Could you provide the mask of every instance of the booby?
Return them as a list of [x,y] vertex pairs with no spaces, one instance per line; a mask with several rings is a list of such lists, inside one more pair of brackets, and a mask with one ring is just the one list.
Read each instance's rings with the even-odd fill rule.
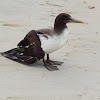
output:
[[[58,70],[57,65],[62,65],[63,62],[54,61],[50,60],[49,55],[51,53],[55,51],[56,51],[61,48],[67,43],[68,39],[68,29],[66,24],[69,23],[73,22],[76,23],[83,23],[83,22],[72,18],[69,14],[63,13],[61,13],[55,18],[54,27],[50,29],[47,28],[47,29],[32,30],[26,35],[24,39],[19,42],[16,48],[9,50],[5,52],[1,53],[1,55],[15,61],[25,64],[30,65],[28,64],[32,64],[36,62],[41,59],[43,60],[44,64],[44,65],[47,69],[51,71],[56,70]],[[47,55],[47,59],[45,61],[44,56]]]

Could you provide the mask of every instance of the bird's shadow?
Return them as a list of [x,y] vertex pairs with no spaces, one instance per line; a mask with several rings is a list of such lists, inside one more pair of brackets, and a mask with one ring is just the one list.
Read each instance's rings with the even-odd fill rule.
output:
[[43,68],[44,66],[43,62],[42,61],[42,60],[38,61],[36,63],[30,64],[26,64],[18,62],[17,63],[24,65],[28,67],[32,67]]

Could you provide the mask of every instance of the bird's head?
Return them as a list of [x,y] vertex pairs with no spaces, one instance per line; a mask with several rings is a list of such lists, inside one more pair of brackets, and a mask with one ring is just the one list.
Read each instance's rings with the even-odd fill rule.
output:
[[56,17],[55,22],[56,23],[64,24],[69,23],[84,23],[84,22],[77,20],[73,18],[68,14],[64,13],[61,13]]
[[56,17],[54,25],[54,29],[55,33],[59,34],[60,33],[62,32],[64,28],[67,28],[67,25],[65,24],[70,23],[84,23],[84,22],[77,20],[73,18],[68,14],[64,13],[61,13]]

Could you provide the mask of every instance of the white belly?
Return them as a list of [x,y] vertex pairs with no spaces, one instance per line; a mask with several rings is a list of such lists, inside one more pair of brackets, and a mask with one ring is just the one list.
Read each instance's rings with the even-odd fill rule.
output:
[[51,53],[63,47],[66,43],[68,39],[68,30],[66,30],[68,29],[64,30],[62,34],[58,36],[59,35],[49,36],[48,35],[48,39],[44,37],[40,36],[39,35],[41,43],[41,47],[46,54]]

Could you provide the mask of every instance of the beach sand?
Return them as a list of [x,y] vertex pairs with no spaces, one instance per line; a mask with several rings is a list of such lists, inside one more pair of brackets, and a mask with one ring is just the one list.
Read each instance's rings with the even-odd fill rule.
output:
[[59,70],[57,71],[48,71],[43,65],[42,61],[39,62],[31,66],[26,66],[10,60],[1,56],[0,57],[0,100],[100,100],[100,22],[99,24],[100,18],[100,0],[44,0],[2,0],[0,3],[0,52],[6,51],[15,47],[20,40],[24,38],[24,37],[30,30],[35,29],[45,28],[52,27],[54,22],[55,17],[60,13],[69,13],[73,17],[79,20],[83,21],[88,24],[75,24],[77,23],[68,24],[69,32],[69,39],[67,44],[61,49],[49,55],[53,61],[54,60],[62,61],[65,63],[61,66],[58,66]]

